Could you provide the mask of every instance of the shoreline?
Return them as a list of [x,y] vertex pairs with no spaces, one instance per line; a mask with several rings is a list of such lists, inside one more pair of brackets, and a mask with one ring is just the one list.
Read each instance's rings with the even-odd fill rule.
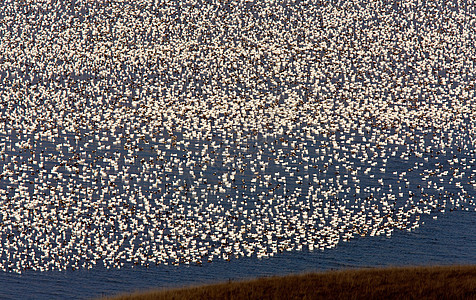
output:
[[388,298],[393,299],[412,298],[425,299],[456,298],[463,299],[476,298],[476,265],[453,265],[455,266],[392,267],[337,270],[322,272],[266,277],[240,281],[232,281],[179,288],[142,291],[99,298],[105,300],[116,300],[169,299],[308,299],[337,299],[341,298],[374,299]]

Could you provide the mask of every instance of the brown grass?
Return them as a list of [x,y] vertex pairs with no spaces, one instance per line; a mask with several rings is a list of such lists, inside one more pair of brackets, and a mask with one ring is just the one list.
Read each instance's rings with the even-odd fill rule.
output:
[[103,299],[123,300],[128,299],[140,300],[163,299],[476,299],[476,266],[449,266],[444,267],[416,267],[336,271],[279,277],[260,278],[255,280],[223,283],[203,286],[166,290],[161,290],[117,296]]

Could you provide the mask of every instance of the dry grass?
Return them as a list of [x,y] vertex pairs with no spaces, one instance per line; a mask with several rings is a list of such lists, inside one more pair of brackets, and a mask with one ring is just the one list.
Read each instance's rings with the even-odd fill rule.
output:
[[129,299],[139,300],[152,299],[476,299],[476,266],[451,266],[447,267],[418,267],[375,269],[349,270],[278,277],[263,278],[247,281],[225,283],[178,289],[153,291],[112,297],[104,299],[122,300]]

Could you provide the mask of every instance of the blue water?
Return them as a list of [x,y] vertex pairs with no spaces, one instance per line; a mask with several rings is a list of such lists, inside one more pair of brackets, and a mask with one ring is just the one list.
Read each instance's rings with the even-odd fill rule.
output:
[[347,268],[421,265],[476,264],[476,220],[474,212],[453,211],[439,216],[437,220],[427,217],[421,227],[412,232],[398,231],[390,238],[382,237],[365,237],[338,244],[336,248],[323,251],[285,252],[269,259],[246,258],[234,259],[228,262],[218,261],[197,266],[161,266],[146,268],[142,267],[107,270],[99,267],[88,270],[57,272],[26,272],[22,274],[0,273],[0,299],[84,299],[130,292],[146,289],[183,286],[276,275]]

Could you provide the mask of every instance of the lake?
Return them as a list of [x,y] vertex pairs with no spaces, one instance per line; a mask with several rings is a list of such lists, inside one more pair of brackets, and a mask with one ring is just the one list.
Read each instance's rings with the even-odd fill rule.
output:
[[245,258],[232,260],[228,262],[215,262],[198,266],[167,266],[146,268],[140,267],[115,270],[108,270],[99,267],[91,270],[40,273],[31,271],[21,275],[2,272],[0,276],[1,285],[0,294],[1,299],[65,299],[83,299],[153,288],[174,287],[252,278],[264,276],[282,275],[303,272],[362,267],[372,267],[421,265],[476,264],[476,221],[473,213],[461,212],[453,212],[439,216],[438,220],[428,219],[422,227],[413,232],[396,232],[392,238],[378,237],[356,239],[346,243],[341,243],[334,249],[322,252],[290,252],[268,259]]
[[392,3],[369,1],[319,1],[315,2],[261,1],[175,1],[96,1],[5,3],[0,15],[0,226],[0,267],[2,296],[9,297],[88,297],[149,287],[173,286],[306,271],[368,266],[422,264],[474,263],[474,215],[476,211],[476,122],[475,7],[468,2],[418,1]]

